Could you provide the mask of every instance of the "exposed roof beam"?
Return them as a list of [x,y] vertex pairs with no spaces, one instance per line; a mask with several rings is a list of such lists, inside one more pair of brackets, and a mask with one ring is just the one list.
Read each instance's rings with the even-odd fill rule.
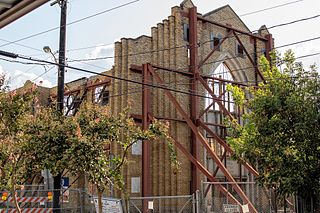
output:
[[0,0],[0,7],[6,8],[10,8],[14,5],[4,2],[1,2]]
[[14,21],[28,13],[40,6],[49,1],[50,0],[21,0],[20,2],[15,5],[11,8],[2,13],[0,13],[0,29]]

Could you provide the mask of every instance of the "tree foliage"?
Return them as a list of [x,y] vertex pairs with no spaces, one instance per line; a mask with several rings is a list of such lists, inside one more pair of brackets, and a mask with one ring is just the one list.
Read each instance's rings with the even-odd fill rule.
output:
[[25,148],[25,144],[23,138],[23,132],[25,124],[24,119],[32,110],[33,94],[33,90],[31,87],[29,92],[8,92],[7,87],[5,84],[5,76],[0,76],[0,188],[11,191],[11,195],[13,195],[15,205],[20,212],[19,206],[16,200],[15,191],[17,186],[23,183],[28,178],[28,174],[32,169],[27,166],[33,160]]
[[[42,170],[47,169],[55,176],[67,171],[76,176],[82,175],[86,175],[90,183],[96,185],[100,199],[108,184],[112,184],[122,190],[124,185],[122,174],[122,168],[126,161],[128,151],[131,146],[139,140],[155,140],[160,137],[169,138],[166,125],[156,120],[150,125],[148,130],[142,130],[129,116],[127,109],[118,115],[112,115],[106,107],[89,104],[83,104],[75,116],[71,117],[61,115],[54,108],[37,106],[36,110],[34,109],[35,93],[31,91],[20,93],[14,93],[3,90],[0,94],[0,176],[0,189],[11,189],[13,194],[15,194],[16,186],[22,183],[33,175],[41,172]],[[174,149],[170,149],[170,155],[177,163]],[[111,145],[119,151],[111,153]],[[101,198],[100,200],[100,210],[101,208]],[[18,209],[18,203],[16,205]]]
[[[234,96],[238,97],[238,102],[245,110],[244,120],[246,121],[244,126],[230,124],[229,135],[228,141],[235,151],[237,159],[247,161],[256,166],[260,174],[258,180],[261,184],[276,187],[278,193],[285,196],[297,193],[306,197],[311,197],[319,194],[320,186],[320,82],[319,75],[313,65],[309,70],[305,70],[301,63],[296,62],[292,50],[285,53],[283,58],[274,58],[271,64],[264,58],[261,59],[261,66],[267,83],[262,83],[257,87],[253,87],[245,91],[241,91],[229,88],[234,91]],[[244,100],[244,94],[248,95],[249,93],[254,97],[248,100]],[[277,62],[281,62],[280,68],[276,68]]]

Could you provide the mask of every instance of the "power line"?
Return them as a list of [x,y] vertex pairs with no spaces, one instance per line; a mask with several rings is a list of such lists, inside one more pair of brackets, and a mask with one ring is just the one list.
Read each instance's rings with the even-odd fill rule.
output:
[[67,50],[67,52],[70,52],[82,50],[90,49],[98,47],[102,47],[112,45],[114,45],[114,41],[113,43],[103,44],[96,45],[92,46],[83,47],[71,49]]
[[313,16],[305,18],[300,19],[285,23],[279,24],[269,27],[267,27],[267,29],[271,29],[279,27],[282,27],[288,25],[294,24],[300,22],[309,20],[313,19],[318,18],[320,17],[320,15],[317,15]]
[[[129,54],[125,55],[113,56],[109,56],[96,58],[86,59],[81,59],[71,60],[68,62],[74,62],[87,61],[100,60],[113,58],[118,57],[131,56],[144,54],[156,52],[164,51],[173,49],[186,47],[186,45],[182,45],[184,46],[169,48],[159,50],[149,51],[138,53]],[[302,40],[295,42],[278,46],[273,48],[274,49],[278,49],[294,45],[308,42],[320,39],[320,36],[312,38],[303,40]],[[239,55],[235,55],[235,56],[230,57],[205,63],[203,64],[212,64],[218,62],[222,62],[224,61],[233,59],[241,57]],[[255,53],[264,53],[264,51],[258,51]],[[182,67],[184,68],[179,68],[182,69],[187,69],[190,67]],[[205,42],[204,41],[201,45],[205,43],[209,41],[207,41]],[[254,52],[250,53],[248,54],[253,54]]]
[[[148,83],[144,83],[142,82],[124,78],[122,77],[115,76],[109,75],[102,73],[100,73],[93,71],[80,68],[67,65],[60,65],[70,69],[92,74],[106,77],[117,80],[125,81],[130,83],[139,84],[145,86],[153,87],[155,88],[167,90],[183,94],[192,95],[204,98],[208,98],[207,96],[201,95],[195,93],[189,92],[184,91],[175,89],[169,89],[163,84],[156,85]],[[22,56],[23,55],[17,55],[16,53],[17,58],[18,58],[39,63],[49,64],[58,66],[59,64],[52,62],[34,58]],[[0,59],[4,59],[2,58],[0,58]]]
[[[271,7],[258,10],[254,11],[239,15],[239,17],[245,16],[249,15],[254,14],[265,11],[277,8],[292,4],[297,3],[305,0],[296,0],[298,1],[294,1],[283,4],[278,5]],[[88,49],[94,48],[102,46],[107,46],[115,43],[108,43],[110,44],[105,44],[93,46],[84,47],[67,50],[70,51],[75,51],[79,50]],[[220,21],[230,20],[228,19],[235,19],[233,18],[230,18],[221,20]],[[270,29],[278,26],[272,26],[271,28],[267,28]],[[313,19],[311,18],[313,17],[309,18],[310,19]],[[308,20],[308,19],[304,19],[307,20]]]
[[[103,11],[86,17],[76,20],[66,24],[66,26],[68,26],[85,20],[101,15],[114,10],[119,9],[121,8],[137,2],[141,0],[134,0],[120,5]],[[45,34],[52,31],[56,30],[64,26],[59,26],[34,34],[30,35],[26,37],[1,45],[0,46],[1,47],[2,47],[15,43],[32,38],[40,35]]]
[[[272,49],[277,49],[289,46],[294,45],[311,41],[320,39],[320,37],[316,37],[312,38],[295,42],[278,46]],[[240,57],[236,55],[236,56],[226,58],[218,60],[211,61],[206,63],[204,63],[204,65],[211,64],[218,62],[222,62],[228,60],[229,60]],[[20,63],[26,65],[46,65],[44,64],[34,63],[18,62],[18,61],[15,63]],[[250,67],[243,68],[236,70],[230,70],[231,72],[254,68],[254,66],[250,66]],[[11,60],[6,59],[2,59],[10,62],[16,62]],[[187,69],[190,67],[182,67],[184,68],[179,68],[182,69]],[[171,49],[173,48],[169,48],[167,49],[160,50],[162,51]],[[263,53],[263,51],[259,51],[256,53]],[[296,59],[302,58],[306,58],[301,56],[302,57],[300,57]],[[72,60],[71,62],[75,62],[76,60]],[[314,54],[309,56],[306,57],[314,56]],[[153,51],[148,51],[151,52],[155,52]],[[184,47],[186,46],[182,46],[180,47]],[[80,62],[82,61],[77,60],[78,61]],[[86,63],[85,63],[85,64],[90,65]],[[93,64],[92,66],[94,66]],[[100,66],[99,68],[101,68]],[[218,74],[217,72],[216,74]]]
[[[65,67],[70,69],[75,70],[82,72],[98,75],[106,77],[113,79],[124,81],[145,86],[147,86],[155,88],[167,90],[183,94],[191,95],[204,98],[211,98],[203,95],[195,93],[198,91],[193,91],[189,92],[175,89],[171,89],[166,86],[164,85],[166,84],[160,84],[156,85],[133,80],[121,77],[104,74],[93,71],[75,67],[67,65],[64,65]],[[26,60],[35,62],[40,64],[44,64],[59,65],[59,64],[52,62],[34,58],[22,56],[17,54],[9,53],[15,55],[17,59],[18,58]],[[298,58],[302,58],[309,57],[317,55],[320,55],[320,53],[313,53],[315,54],[310,54],[297,57]],[[220,99],[214,98],[210,99],[215,99],[219,100]],[[9,56],[5,55],[3,55],[7,57]],[[14,62],[16,61],[11,61]]]
[[[184,45],[180,46],[176,46],[174,47],[157,50],[148,51],[144,52],[129,54],[125,55],[117,56],[116,57],[130,56],[145,54],[151,53],[158,52],[175,49],[186,47],[187,47],[187,45]],[[300,19],[289,22],[276,25],[267,28],[269,29],[274,28],[281,27],[299,22],[314,19],[320,17],[320,15],[316,15],[314,16]],[[82,59],[73,59],[69,60],[70,63],[73,62],[95,61],[98,60],[110,59],[115,58],[115,56],[107,56],[103,57],[92,58]],[[83,49],[87,49],[101,46],[105,46],[113,44],[114,43],[110,43],[108,44],[104,44],[96,46],[85,47],[74,49],[67,50],[70,51],[74,51]],[[43,51],[26,45],[22,45],[18,43],[15,41],[12,42],[8,41],[9,42],[17,45],[22,46],[26,48],[37,50],[42,52]],[[200,45],[210,42],[212,42],[212,40],[201,42]],[[227,38],[231,38],[235,36],[230,36]],[[294,3],[299,1],[295,1],[291,3]],[[303,0],[298,0],[301,1]]]
[[[107,56],[94,58],[84,59],[77,59],[69,61],[70,62],[88,61],[92,61],[108,59],[116,58],[116,57],[120,58],[126,56],[131,56],[147,54],[151,53],[158,52],[175,49],[183,48],[189,46],[187,45],[183,45],[181,46],[177,46],[169,48],[164,48],[164,49],[148,51],[137,53],[128,54],[124,55],[112,56]],[[316,16],[311,17],[297,20],[290,22],[276,25],[271,27],[272,28],[280,27],[295,23],[302,21],[304,21],[320,17],[320,15],[316,15]],[[296,44],[306,42],[319,39],[319,37],[315,37],[307,40],[303,40],[303,42],[299,42]],[[200,46],[206,43],[212,42],[212,40],[208,40],[201,43],[200,42]],[[224,37],[220,39],[228,38],[231,38],[235,36],[230,36],[228,37]],[[295,44],[291,44],[289,45],[293,45]],[[288,44],[287,46],[289,46]],[[278,48],[280,48],[279,46]]]
[[157,52],[167,51],[169,50],[183,48],[187,48],[187,45],[180,45],[182,46],[177,46],[169,48],[166,48],[158,50],[153,50],[144,52],[128,54],[124,55],[114,56],[109,56],[93,58],[85,59],[79,59],[71,60],[68,62],[72,62],[87,61],[93,61],[97,60],[112,59],[118,57],[131,56],[147,54]]
[[[68,25],[69,25],[88,19],[102,14],[128,5],[136,2],[141,0],[135,0],[119,6],[114,8],[109,9],[93,15],[89,16],[83,18],[67,24]],[[17,44],[18,46],[17,42],[31,38],[42,34],[50,32],[54,30],[59,29],[59,27],[55,27],[45,31],[31,35],[21,39],[14,41],[8,41],[8,43],[0,46],[1,47],[6,46],[10,44]],[[280,7],[291,4],[299,2],[304,0],[300,0],[296,1],[290,2],[284,4],[278,5],[268,8],[262,9],[257,11],[249,12],[250,13],[240,15],[240,16],[244,16],[248,15],[253,14],[267,10],[268,10]],[[101,46],[105,46],[113,44],[114,43],[109,43],[111,44],[106,44],[95,46],[84,47],[67,50],[70,51],[75,51],[80,50],[93,48]],[[301,21],[303,21],[308,20],[312,18],[317,18],[315,17],[312,17],[308,18],[303,19],[305,20],[300,20]],[[299,20],[296,20],[296,21],[291,22],[291,24],[294,23],[299,22]],[[271,28],[267,28],[269,29],[274,28],[279,26],[272,26]],[[26,45],[19,45],[22,46],[27,47]],[[223,19],[225,20],[221,20],[221,21],[228,20],[228,19]],[[285,24],[282,25],[288,25],[289,23]],[[229,19],[233,19],[234,18],[229,18]]]
[[289,5],[297,3],[302,1],[304,0],[298,0],[294,1],[278,5],[262,9],[256,11],[250,12],[243,14],[239,15],[242,17],[243,16],[247,16],[252,14],[256,14],[257,13],[262,12],[273,9]]

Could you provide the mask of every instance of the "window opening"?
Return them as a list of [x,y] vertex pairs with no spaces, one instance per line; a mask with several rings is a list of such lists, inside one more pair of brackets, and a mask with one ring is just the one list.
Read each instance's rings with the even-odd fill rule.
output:
[[190,40],[189,35],[189,25],[187,24],[183,24],[183,39],[188,42],[189,42],[189,38]]
[[106,86],[99,86],[94,89],[94,95],[93,100],[94,98],[94,103],[98,104],[103,106],[108,104],[109,102],[109,92],[110,91],[106,90]]
[[75,99],[75,95],[71,94],[69,95],[65,95],[64,98],[64,109],[63,111],[66,116],[70,116],[73,115],[75,109],[75,105],[74,101]]
[[[222,101],[222,103],[225,107],[231,113],[235,111],[235,107],[233,97],[231,93],[231,92],[226,91],[227,89],[227,83],[223,81],[217,80],[209,80],[209,86],[213,92],[215,96],[220,97],[218,96],[222,96],[220,98]],[[233,78],[230,71],[226,66],[224,63],[221,63],[212,74],[212,77],[220,78],[220,79],[233,81]],[[213,99],[212,99],[210,94],[208,92],[205,107],[207,107],[212,103]],[[218,111],[220,110],[220,106],[216,103],[210,107],[210,110]]]
[[237,47],[236,45],[237,48],[236,49],[237,53],[236,51],[237,55],[237,56],[242,57],[244,57],[244,50],[243,46],[239,43],[237,41]]
[[[216,37],[213,32],[212,34],[211,32],[210,37],[210,48],[213,49],[217,47],[220,43],[222,39],[221,33],[220,35],[219,33]],[[221,49],[221,45],[217,50],[220,51]]]

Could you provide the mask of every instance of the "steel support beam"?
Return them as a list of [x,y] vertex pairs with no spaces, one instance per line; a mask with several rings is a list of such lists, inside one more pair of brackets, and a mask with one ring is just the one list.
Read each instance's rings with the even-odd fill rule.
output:
[[[234,152],[233,151],[227,143],[216,134],[205,124],[201,121],[198,121],[201,127],[214,138],[218,143],[224,147],[224,149],[232,155],[233,155]],[[246,162],[241,162],[246,169],[256,177],[260,174],[250,165]]]
[[204,65],[205,62],[211,57],[213,53],[217,51],[225,40],[231,35],[233,31],[229,31],[226,37],[223,38],[221,42],[219,42],[219,44],[214,48],[213,49],[206,57],[206,58],[201,61],[198,66],[199,68]]
[[222,103],[222,100],[217,97],[212,90],[208,85],[206,81],[200,76],[199,75],[199,80],[200,82],[209,93],[219,106],[221,110],[222,110],[224,114],[228,116],[231,120],[234,120],[233,116],[231,114],[225,107]]
[[[172,94],[169,90],[164,90],[165,95],[166,95],[173,104],[182,117],[185,119],[188,125],[197,138],[200,143],[201,141],[201,143],[215,162],[219,168],[225,176],[229,182],[236,183],[232,185],[233,188],[238,194],[245,203],[249,206],[250,210],[254,213],[258,213],[257,211],[251,202],[237,183],[225,166],[220,160],[217,154],[212,150],[207,141],[204,137],[200,132],[197,127],[189,117],[189,116],[183,109],[177,100]],[[154,77],[157,82],[161,84],[164,84],[164,82],[156,72],[155,72],[150,64],[148,64],[148,68],[151,73]]]
[[[200,118],[206,113],[210,110],[210,108],[215,104],[215,100],[214,98],[211,104],[210,102],[210,105],[205,108],[207,109],[205,109],[199,114],[199,118]],[[222,97],[226,92],[226,89],[224,92],[219,95],[218,99],[221,99]]]
[[[150,166],[151,158],[151,146],[149,141],[145,140],[144,139],[142,146],[142,197],[147,197],[151,196],[151,179]],[[144,83],[143,87],[142,96],[142,126],[143,130],[147,130],[149,126],[149,120],[150,104],[150,89],[146,84],[150,84],[150,74],[148,70],[148,65],[144,63],[143,68],[143,76],[142,82]],[[148,201],[144,199],[143,204],[143,213],[147,213],[148,211]]]
[[268,34],[267,36],[266,34],[266,39],[267,39],[266,43],[265,47],[266,45],[266,58],[269,59],[267,60],[271,62],[271,58],[270,53],[272,51],[273,47],[273,41],[272,34]]
[[247,50],[238,36],[234,31],[233,33],[235,37],[239,43],[243,48],[243,49],[247,56],[249,60],[253,66],[257,74],[258,73],[260,77],[264,82],[264,78],[262,74],[259,70],[254,61],[251,57]]
[[[191,93],[198,91],[198,81],[197,79],[199,75],[198,58],[198,46],[197,42],[198,38],[197,33],[197,7],[193,7],[189,9],[189,26],[190,48],[190,69],[193,74],[193,78],[190,80],[191,86]],[[196,96],[189,96],[191,102],[190,107],[191,105],[191,118],[194,124],[198,118],[199,112],[199,98]],[[191,180],[191,193],[195,193],[199,188],[200,181],[200,177],[198,173],[197,169],[192,163],[191,168],[192,177]],[[191,134],[191,152],[195,159],[199,161],[199,145],[197,141],[197,137],[193,131]]]
[[[199,161],[195,159],[185,147],[175,139],[171,136],[171,138],[173,138],[173,142],[178,149],[197,167],[211,182],[218,182],[214,175],[210,174],[210,173]],[[226,198],[230,198],[232,202],[238,205],[242,205],[241,204],[225,187],[220,184],[218,184],[216,185],[219,191],[220,191],[228,197]]]
[[267,41],[268,39],[251,33],[229,26],[213,21],[198,16],[198,20],[201,20],[202,22],[206,22],[223,28],[234,31],[235,32],[237,32],[241,34],[246,35],[253,38],[256,38],[262,41]]

